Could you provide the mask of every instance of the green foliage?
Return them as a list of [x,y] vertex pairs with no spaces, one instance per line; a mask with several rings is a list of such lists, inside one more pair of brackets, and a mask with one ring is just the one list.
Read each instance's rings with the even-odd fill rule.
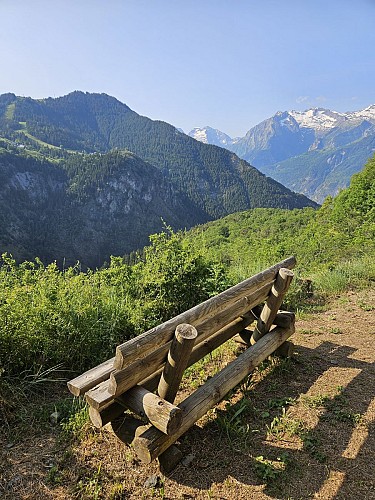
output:
[[[222,220],[198,227],[186,234],[175,234],[167,225],[162,232],[151,237],[151,245],[144,250],[143,254],[129,259],[113,257],[108,265],[99,271],[82,273],[78,265],[61,271],[56,264],[44,265],[39,259],[17,265],[16,261],[8,255],[3,255],[0,270],[0,367],[7,374],[21,373],[25,376],[40,374],[53,367],[82,371],[112,356],[116,345],[197,304],[235,283],[292,254],[296,255],[299,266],[296,279],[289,295],[289,306],[299,308],[302,301],[312,301],[312,295],[339,292],[348,288],[361,286],[375,280],[374,195],[374,180],[375,162],[373,158],[363,172],[354,177],[350,188],[333,200],[328,198],[319,211],[308,208],[300,210],[256,209],[231,215]],[[127,153],[112,153],[113,162],[105,160],[106,170],[91,173],[86,184],[80,179],[79,164],[73,160],[66,172],[75,181],[82,196],[90,189],[96,189],[102,174],[117,168]],[[91,171],[93,163],[87,158],[82,168]],[[35,170],[46,168],[43,163],[35,161]]]
[[168,228],[166,232],[151,237],[151,246],[145,249],[143,260],[132,266],[126,265],[121,257],[112,258],[108,267],[96,272],[90,271],[84,273],[73,267],[61,272],[55,264],[45,265],[38,259],[17,265],[14,259],[4,253],[0,270],[0,367],[6,374],[23,372],[23,376],[38,373],[46,368],[61,365],[65,370],[82,371],[112,356],[118,344],[193,306],[226,288],[228,283],[223,267],[210,261],[199,254],[193,254],[190,248],[181,242],[181,238]]
[[129,317],[128,309],[122,298],[124,290],[127,286],[126,273],[121,273],[123,281],[121,288],[116,288],[110,284],[106,286],[102,285],[101,274],[90,273],[84,274],[72,268],[64,272],[60,271],[55,264],[44,266],[40,261],[24,263],[18,266],[10,257],[3,255],[3,265],[0,270],[1,281],[0,296],[0,355],[1,363],[7,372],[31,370],[35,373],[42,366],[50,367],[64,362],[64,368],[76,369],[90,365],[95,360],[110,357],[113,353],[115,345],[125,337],[134,332]]
[[273,482],[286,468],[290,460],[287,453],[282,453],[281,456],[277,457],[277,460],[269,460],[263,456],[259,456],[255,457],[255,469],[257,474],[260,479],[267,483]]
[[163,232],[150,237],[151,245],[145,249],[145,260],[134,267],[134,272],[142,274],[138,280],[138,293],[142,297],[147,296],[149,299],[147,316],[157,321],[163,321],[189,308],[195,303],[199,303],[229,286],[229,284],[222,265],[212,263],[208,265],[202,255],[193,253],[187,242],[182,242],[180,236],[172,232],[171,228],[166,228],[167,232]]
[[70,439],[74,439],[78,440],[83,436],[85,432],[85,428],[89,422],[88,406],[78,403],[74,411],[72,411],[68,418],[61,422],[61,427],[63,432],[62,436]]
[[318,211],[307,208],[300,210],[264,209],[260,208],[230,215],[218,221],[194,228],[186,236],[192,246],[196,247],[229,268],[229,274],[233,282],[237,282],[290,255],[295,255],[298,263],[296,271],[297,275],[287,296],[288,307],[298,308],[304,302],[313,302],[318,299],[317,294],[328,293],[337,293],[352,287],[360,287],[375,280],[375,159],[372,159],[361,173],[354,176],[350,187],[334,199],[328,198]]

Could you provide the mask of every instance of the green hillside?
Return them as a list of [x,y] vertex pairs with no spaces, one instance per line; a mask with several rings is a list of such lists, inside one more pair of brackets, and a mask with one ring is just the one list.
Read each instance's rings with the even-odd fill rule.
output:
[[257,209],[230,215],[224,218],[193,229],[186,237],[192,245],[205,251],[228,268],[234,282],[290,254],[296,255],[298,263],[298,268],[302,274],[327,273],[350,261],[369,260],[368,273],[374,272],[375,256],[375,158],[371,158],[362,172],[353,176],[350,187],[342,192],[335,198],[328,197],[322,207],[317,211],[307,208],[301,210]]
[[[311,280],[315,298],[322,298],[324,294],[343,290],[349,287],[366,286],[375,281],[375,159],[372,159],[361,173],[353,177],[351,186],[334,199],[328,199],[318,212],[310,208],[301,210],[257,209],[231,215],[223,219],[198,227],[187,233],[174,233],[168,228],[151,237],[151,243],[139,256],[133,256],[134,265],[126,264],[130,260],[113,256],[109,265],[98,271],[81,272],[78,266],[61,271],[54,263],[46,267],[38,260],[17,265],[11,257],[4,255],[0,269],[0,352],[1,368],[7,376],[26,370],[36,371],[60,364],[63,368],[79,372],[96,364],[112,355],[117,344],[171,317],[261,269],[291,254],[296,255],[298,263],[294,286],[288,297],[290,308],[302,308],[311,304],[311,287],[306,291],[306,278]],[[35,170],[45,167],[35,164]]]

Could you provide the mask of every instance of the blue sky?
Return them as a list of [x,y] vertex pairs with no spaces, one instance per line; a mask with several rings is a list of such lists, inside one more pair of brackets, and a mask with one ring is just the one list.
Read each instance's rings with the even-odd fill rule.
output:
[[1,58],[0,93],[8,92],[38,98],[63,95],[74,90],[101,92],[113,95],[139,113],[154,119],[164,120],[188,132],[192,127],[209,125],[233,136],[244,135],[248,129],[279,110],[304,109],[319,106],[341,111],[361,109],[375,102],[375,0],[59,0],[0,0],[0,54]]

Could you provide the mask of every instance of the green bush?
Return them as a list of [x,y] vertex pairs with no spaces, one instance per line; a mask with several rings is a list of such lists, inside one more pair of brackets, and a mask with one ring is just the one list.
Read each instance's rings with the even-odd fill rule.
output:
[[223,268],[189,249],[177,234],[164,232],[151,237],[151,244],[145,251],[143,260],[132,266],[126,265],[121,257],[112,258],[108,268],[97,271],[80,272],[78,267],[60,271],[55,264],[44,266],[38,258],[33,262],[25,262],[19,265],[8,255],[3,255],[0,270],[0,368],[6,374],[30,374],[62,363],[64,369],[78,372],[91,367],[114,355],[116,345],[195,305],[226,288],[228,284]]

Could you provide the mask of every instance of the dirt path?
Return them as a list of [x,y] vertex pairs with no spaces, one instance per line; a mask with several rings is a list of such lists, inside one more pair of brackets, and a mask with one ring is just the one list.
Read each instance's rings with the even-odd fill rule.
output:
[[[350,293],[335,300],[327,311],[299,320],[294,338],[296,353],[291,361],[265,363],[232,395],[213,410],[183,437],[179,445],[186,458],[169,476],[161,475],[156,463],[148,466],[139,463],[132,450],[121,444],[111,433],[90,431],[82,441],[71,447],[68,441],[61,440],[57,427],[47,426],[46,432],[35,434],[31,428],[21,439],[12,444],[9,432],[0,452],[0,498],[5,499],[132,499],[150,498],[181,499],[264,499],[271,498],[294,499],[375,499],[375,470],[374,466],[375,436],[374,362],[375,358],[375,290],[367,290],[359,293]],[[144,484],[153,474],[154,486]],[[228,361],[227,353],[222,355],[221,363]]]

